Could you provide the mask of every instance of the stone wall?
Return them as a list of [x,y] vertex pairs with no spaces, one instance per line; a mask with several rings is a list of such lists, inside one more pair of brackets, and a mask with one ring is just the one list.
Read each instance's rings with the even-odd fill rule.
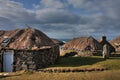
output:
[[35,70],[46,67],[51,64],[55,64],[53,63],[58,59],[59,55],[59,47],[57,46],[53,46],[55,47],[45,49],[37,50],[14,50],[14,58],[13,67],[13,71],[26,70]]
[[[99,55],[102,55],[102,50],[94,51],[93,51],[85,50],[87,51],[83,50],[85,51],[81,50],[73,49],[61,48],[60,51],[60,56],[67,56],[65,55],[70,56],[75,56],[73,55],[78,56],[83,56],[81,57],[90,56],[97,55],[95,56]],[[71,54],[74,53],[76,54]]]
[[[62,53],[60,55],[65,57],[74,56],[81,56],[82,57],[93,56],[93,52],[89,51],[85,51],[81,52],[83,51],[80,51],[76,52],[78,51],[66,50],[62,51],[62,49],[60,53]],[[71,51],[71,52],[70,53],[70,51]]]
[[22,70],[22,69],[25,70],[35,70],[46,67],[50,64],[54,64],[54,63],[59,56],[59,48],[56,46],[51,48],[45,49],[44,49],[37,51],[15,51],[15,60],[14,58],[15,62],[15,71]]
[[0,73],[2,70],[2,55],[0,50]]

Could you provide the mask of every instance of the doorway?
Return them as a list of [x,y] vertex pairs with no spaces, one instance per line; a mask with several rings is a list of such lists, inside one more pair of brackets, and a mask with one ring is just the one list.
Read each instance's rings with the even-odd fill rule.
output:
[[13,70],[13,51],[5,51],[3,54],[3,72],[12,72]]

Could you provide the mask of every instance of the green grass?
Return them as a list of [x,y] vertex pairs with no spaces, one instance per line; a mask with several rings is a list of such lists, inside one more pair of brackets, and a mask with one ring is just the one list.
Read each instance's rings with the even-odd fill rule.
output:
[[119,70],[120,68],[120,57],[113,57],[111,58],[101,62],[96,63],[95,65],[103,65],[101,66],[105,67],[110,70]]
[[100,56],[94,56],[92,57],[63,57],[58,60],[55,65],[48,66],[50,67],[48,68],[44,68],[47,69],[52,68],[69,69],[74,69],[81,68],[79,69],[94,68],[105,68],[109,69],[105,71],[100,72],[102,71],[86,72],[77,72],[71,73],[73,72],[59,73],[49,73],[45,72],[47,73],[39,72],[24,72],[12,73],[16,75],[6,77],[0,78],[0,80],[120,80],[120,57],[110,57],[110,59],[105,60]]
[[57,67],[76,67],[84,65],[90,65],[94,64],[98,62],[104,61],[104,59],[100,57],[63,57],[59,59],[55,64],[56,65],[52,65],[50,66]]
[[55,64],[56,65],[52,65],[48,68],[73,68],[71,69],[76,68],[84,68],[82,69],[87,68],[105,68],[111,70],[113,70],[120,69],[120,57],[112,57],[106,60],[101,57],[103,56],[96,56],[92,57],[63,57],[58,60]]

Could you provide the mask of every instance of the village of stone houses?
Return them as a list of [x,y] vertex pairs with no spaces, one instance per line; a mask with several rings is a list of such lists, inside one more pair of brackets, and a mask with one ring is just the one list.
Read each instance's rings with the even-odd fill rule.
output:
[[[51,80],[59,80],[63,79],[68,80],[119,80],[120,78],[120,37],[116,37],[116,38],[109,41],[107,40],[107,36],[102,34],[98,40],[91,36],[85,36],[74,38],[66,42],[61,41],[57,39],[54,39],[49,37],[43,32],[34,28],[28,27],[27,28],[11,30],[0,30],[0,80]],[[66,79],[68,75],[69,79]]]
[[0,80],[120,80],[120,0],[0,0]]

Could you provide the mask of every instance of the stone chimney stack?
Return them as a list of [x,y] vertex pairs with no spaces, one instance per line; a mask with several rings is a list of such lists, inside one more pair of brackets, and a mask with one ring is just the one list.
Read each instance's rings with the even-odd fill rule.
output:
[[107,42],[106,37],[105,35],[104,35],[102,35],[100,39],[100,45],[101,43],[103,47]]
[[101,37],[101,41],[106,41],[106,36],[105,35]]

